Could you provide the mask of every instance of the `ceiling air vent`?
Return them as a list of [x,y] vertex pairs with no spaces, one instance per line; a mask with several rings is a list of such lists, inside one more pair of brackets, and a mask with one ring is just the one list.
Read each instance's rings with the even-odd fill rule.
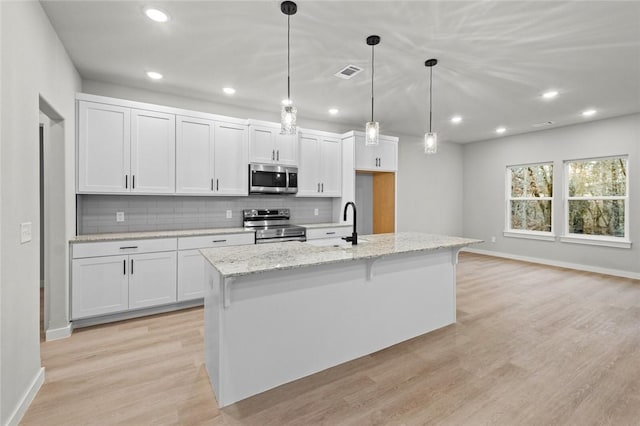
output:
[[359,67],[352,65],[348,65],[342,69],[335,74],[333,74],[337,77],[345,79],[350,79],[354,76],[362,71],[363,69]]
[[536,128],[548,126],[555,124],[553,121],[544,121],[546,122],[537,123],[532,125],[532,127]]

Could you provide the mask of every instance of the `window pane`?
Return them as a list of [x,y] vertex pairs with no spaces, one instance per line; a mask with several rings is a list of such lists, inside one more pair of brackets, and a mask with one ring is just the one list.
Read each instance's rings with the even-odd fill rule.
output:
[[626,158],[614,158],[610,159],[605,159],[573,162],[569,163],[569,196],[573,197],[608,196],[625,196],[627,191],[626,184],[627,162]]
[[543,200],[537,201],[533,200],[523,201],[517,201],[513,200],[511,203],[511,229],[516,230],[538,231],[551,232],[551,200]]
[[511,168],[511,198],[524,197],[552,197],[553,174],[552,172],[553,166],[550,164],[545,164]]
[[625,204],[624,200],[569,200],[569,232],[578,234],[597,235],[624,237],[624,226]]

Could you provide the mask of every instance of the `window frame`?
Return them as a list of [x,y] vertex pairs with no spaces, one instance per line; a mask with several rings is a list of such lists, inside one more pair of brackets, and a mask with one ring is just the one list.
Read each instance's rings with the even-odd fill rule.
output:
[[[561,242],[602,246],[621,248],[631,248],[630,232],[629,228],[630,224],[630,209],[629,196],[630,190],[629,185],[630,181],[629,176],[629,154],[615,155],[572,159],[563,161],[564,176],[563,193],[563,205],[564,209],[563,218],[563,233],[560,239]],[[615,196],[569,197],[569,191],[570,176],[569,167],[569,163],[583,162],[613,159],[620,159],[624,159],[626,163],[626,179],[625,186],[626,192],[624,196]],[[569,200],[623,200],[625,208],[624,211],[624,237],[619,237],[602,235],[580,234],[569,232]]]
[[[555,185],[555,165],[553,161],[543,161],[541,162],[507,165],[505,173],[505,224],[503,236],[507,237],[531,239],[549,241],[555,241],[556,237],[555,231],[554,208],[554,197],[556,192]],[[542,165],[549,165],[552,169],[552,187],[553,195],[546,197],[512,197],[512,169],[535,166],[540,166]],[[550,214],[551,218],[551,227],[550,231],[539,231],[515,229],[511,229],[511,205],[512,201],[539,201],[542,200],[550,201],[551,210]]]

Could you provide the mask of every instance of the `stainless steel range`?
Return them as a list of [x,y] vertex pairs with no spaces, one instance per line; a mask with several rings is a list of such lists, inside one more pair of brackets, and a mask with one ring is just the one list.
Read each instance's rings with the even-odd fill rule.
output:
[[249,209],[243,210],[244,227],[256,231],[256,244],[289,241],[306,241],[306,228],[290,224],[290,209],[284,209]]

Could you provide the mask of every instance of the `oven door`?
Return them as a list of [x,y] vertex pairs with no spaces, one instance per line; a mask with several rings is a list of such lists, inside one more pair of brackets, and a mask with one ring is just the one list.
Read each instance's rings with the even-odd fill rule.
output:
[[289,183],[287,173],[288,169],[282,166],[266,164],[259,164],[253,163],[249,165],[249,193],[290,193]]

